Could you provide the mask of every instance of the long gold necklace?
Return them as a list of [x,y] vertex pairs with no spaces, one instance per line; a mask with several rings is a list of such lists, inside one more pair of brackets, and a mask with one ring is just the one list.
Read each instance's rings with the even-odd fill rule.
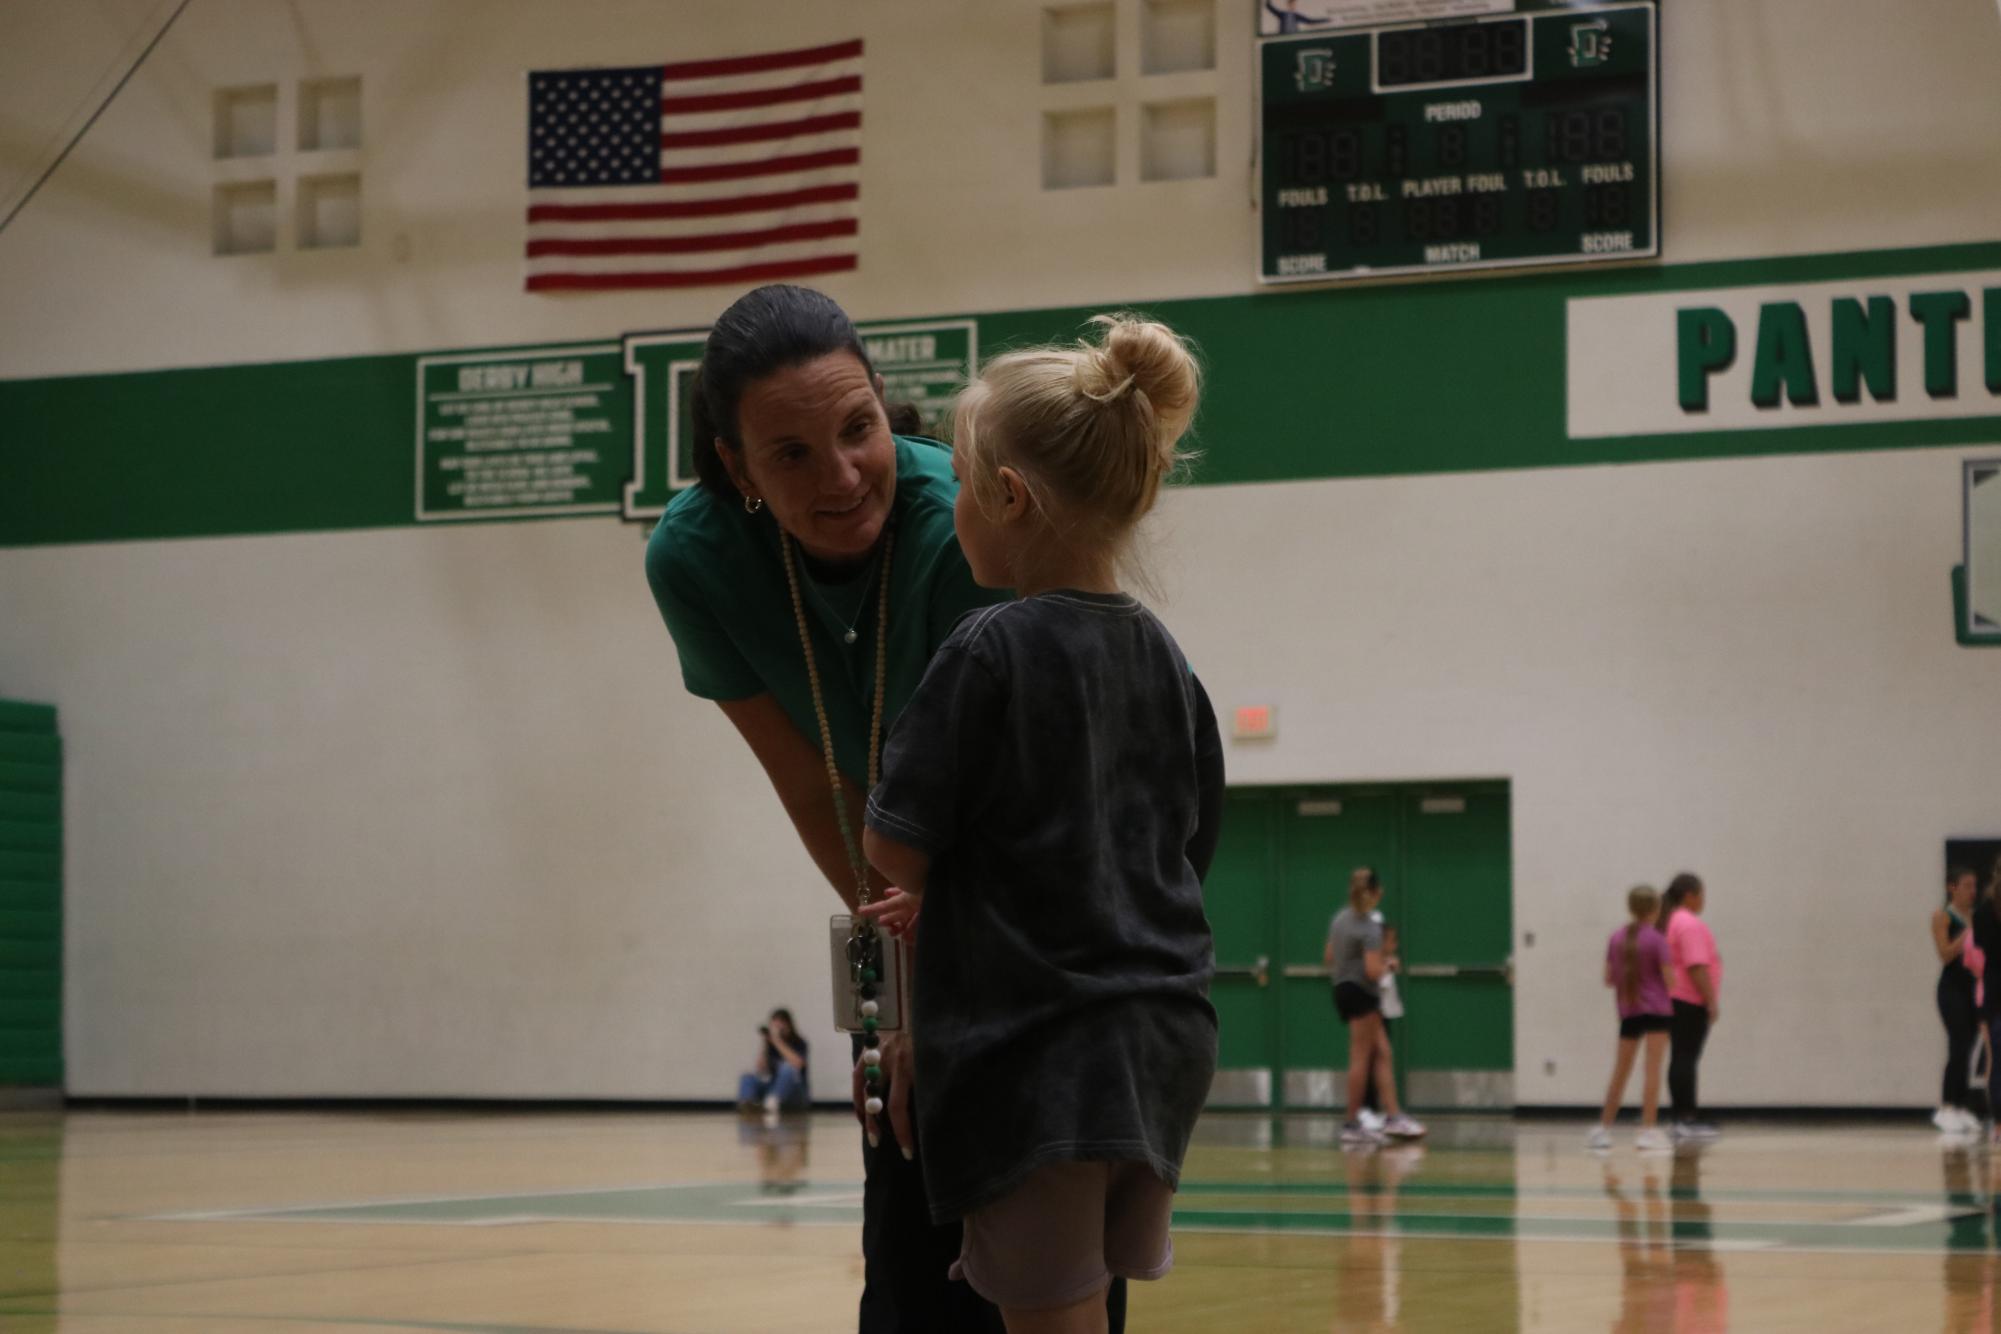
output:
[[[870,903],[868,867],[851,824],[835,756],[828,717],[803,602],[791,537],[780,529],[779,544],[808,677],[834,809],[855,886],[858,907]],[[884,980],[883,954],[878,929],[858,912],[852,918],[846,953],[850,984],[854,987],[864,1044],[862,1057],[868,1096],[865,1108],[872,1114],[882,1111],[878,987]],[[886,681],[886,640],[894,529],[884,530],[879,579],[872,712],[869,726],[866,776],[870,790],[879,782]],[[854,638],[851,626],[846,642]]]

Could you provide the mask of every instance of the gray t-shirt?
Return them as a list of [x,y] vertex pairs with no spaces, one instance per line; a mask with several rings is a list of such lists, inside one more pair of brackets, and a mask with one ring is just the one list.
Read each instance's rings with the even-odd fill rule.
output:
[[1131,597],[1062,591],[969,613],[943,644],[888,738],[866,822],[880,833],[933,856],[914,955],[916,1099],[925,1180],[934,1218],[951,1219],[1006,1192],[1038,1166],[1059,1161],[1143,1161],[1172,1186],[1215,1071],[1217,1023],[1208,996],[1214,954],[1200,886],[1215,851],[1223,790],[1222,748],[1208,698],[1163,624]]
[[1365,956],[1369,951],[1381,951],[1383,944],[1383,926],[1349,907],[1336,914],[1330,922],[1328,938],[1333,954],[1332,981],[1335,986],[1348,983],[1358,986],[1373,995],[1381,995],[1380,983],[1370,980],[1367,974]]

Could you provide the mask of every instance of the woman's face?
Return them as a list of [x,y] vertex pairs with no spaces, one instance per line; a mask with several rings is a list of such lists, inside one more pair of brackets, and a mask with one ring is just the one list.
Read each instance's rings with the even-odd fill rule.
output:
[[776,521],[814,558],[834,562],[858,560],[872,551],[889,516],[895,493],[895,448],[881,397],[881,383],[853,353],[843,350],[774,373],[747,386],[738,405],[738,426],[743,445],[740,452],[723,443],[718,450],[740,492],[748,499],[762,499]]
[[770,1016],[768,1023],[768,1027],[774,1035],[790,1038],[791,1034],[791,1028],[782,1015],[775,1013]]
[[1977,878],[1973,875],[1969,874],[1959,878],[1949,887],[1949,898],[1954,907],[1963,915],[1971,912],[1977,895]]

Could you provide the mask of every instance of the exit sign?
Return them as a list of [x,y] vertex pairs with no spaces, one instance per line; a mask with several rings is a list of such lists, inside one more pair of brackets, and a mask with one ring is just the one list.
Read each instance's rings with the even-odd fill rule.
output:
[[1233,738],[1238,739],[1267,739],[1276,737],[1275,709],[1269,705],[1239,707],[1235,710],[1233,718]]

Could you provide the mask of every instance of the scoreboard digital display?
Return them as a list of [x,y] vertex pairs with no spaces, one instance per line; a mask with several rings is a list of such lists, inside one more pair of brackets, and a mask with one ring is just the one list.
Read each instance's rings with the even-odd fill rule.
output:
[[1656,4],[1570,5],[1466,21],[1352,29],[1268,40],[1260,51],[1262,280],[1277,283],[1645,257],[1660,253]]

